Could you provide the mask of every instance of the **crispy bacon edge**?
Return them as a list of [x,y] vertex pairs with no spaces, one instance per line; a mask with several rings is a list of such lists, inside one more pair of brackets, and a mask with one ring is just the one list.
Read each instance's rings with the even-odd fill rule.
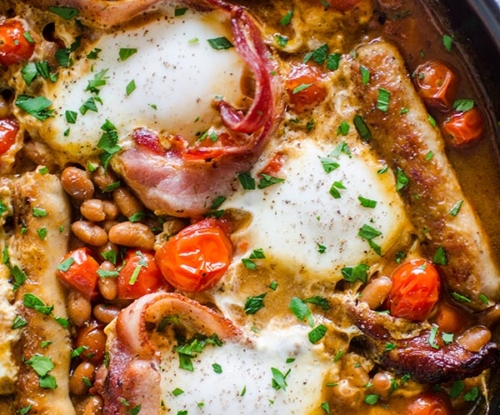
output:
[[139,406],[141,415],[152,415],[160,413],[161,403],[160,374],[159,368],[161,356],[148,335],[147,323],[158,323],[166,316],[178,315],[182,323],[199,332],[206,335],[216,334],[221,340],[239,341],[243,338],[240,330],[229,320],[207,307],[195,301],[176,293],[153,293],[142,297],[120,312],[116,320],[106,329],[108,336],[109,363],[100,367],[92,393],[97,393],[104,399],[104,415],[118,415],[125,414],[132,408]]
[[[455,341],[446,344],[436,332],[428,329],[422,330],[406,339],[394,339],[389,328],[399,323],[405,323],[400,319],[371,311],[365,303],[348,303],[347,309],[352,318],[354,323],[364,335],[359,339],[370,357],[384,368],[393,370],[400,375],[409,374],[413,380],[423,383],[437,384],[449,381],[461,380],[479,375],[485,370],[493,366],[499,357],[499,349],[497,344],[493,342],[486,343],[479,352],[475,353],[467,350]],[[395,347],[388,351],[387,344],[391,344]],[[413,325],[409,328],[414,329]]]

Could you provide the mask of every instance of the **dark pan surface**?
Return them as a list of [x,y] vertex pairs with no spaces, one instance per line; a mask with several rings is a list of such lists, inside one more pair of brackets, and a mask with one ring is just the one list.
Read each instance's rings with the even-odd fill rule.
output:
[[[500,134],[498,126],[498,116],[500,112],[500,0],[442,0],[452,20],[454,30],[458,37],[470,47],[473,67],[477,70],[491,101],[491,108],[496,128],[496,136],[500,141]],[[500,364],[497,364],[492,370],[491,389],[489,410],[484,409],[484,404],[473,413],[476,415],[500,415]],[[500,341],[500,330],[497,329],[496,336],[497,341]]]

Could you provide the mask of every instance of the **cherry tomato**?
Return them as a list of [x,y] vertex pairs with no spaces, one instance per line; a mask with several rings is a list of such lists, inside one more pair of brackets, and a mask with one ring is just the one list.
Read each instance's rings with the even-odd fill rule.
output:
[[442,63],[437,61],[431,60],[417,67],[414,73],[414,80],[417,91],[428,107],[437,108],[441,110],[446,111],[451,108],[456,97],[459,82],[457,77],[452,70]]
[[440,280],[439,275],[435,267],[429,262],[423,259],[415,259],[406,262],[397,267],[392,273],[391,278],[393,282],[393,286],[388,297],[388,303],[391,314],[396,317],[400,317],[415,321],[424,321],[428,316],[432,309],[439,299],[440,285]]
[[285,156],[281,153],[277,153],[273,155],[273,156],[269,161],[265,167],[260,171],[260,174],[267,174],[273,176],[275,176],[280,172],[285,160]]
[[454,413],[448,400],[443,394],[436,393],[430,392],[431,393],[426,393],[418,397],[413,403],[409,405],[404,415],[451,415]]
[[181,290],[189,292],[200,292],[214,287],[226,271],[231,261],[233,253],[233,247],[224,223],[212,218],[208,218],[187,227],[170,239],[156,252],[156,261],[165,279],[172,285]]
[[83,360],[87,360],[96,365],[101,364],[104,358],[105,353],[106,335],[104,332],[104,327],[95,321],[93,321],[79,329],[75,342],[75,349],[83,348],[81,354],[79,355]]
[[289,96],[290,101],[290,105],[295,111],[300,112],[318,105],[320,103],[326,98],[327,93],[325,85],[323,84],[321,72],[316,68],[305,64],[301,64],[292,69],[285,82],[285,87]]
[[18,20],[8,20],[1,25],[0,26],[0,64],[7,66],[21,62],[30,58],[34,52],[35,44],[30,42],[25,36],[26,30],[22,22]]
[[165,281],[154,259],[154,253],[130,249],[127,252],[124,259],[124,265],[119,272],[117,280],[118,286],[118,299],[136,299],[141,297],[146,294],[155,292],[166,286]]
[[81,293],[89,298],[94,297],[97,293],[96,287],[97,285],[99,264],[94,258],[90,249],[83,247],[74,250],[68,253],[63,259],[57,269],[57,274],[61,281],[62,281],[71,288]]
[[6,153],[12,146],[15,142],[17,134],[19,130],[19,126],[15,120],[6,118],[0,120],[0,156]]
[[468,144],[480,138],[484,132],[484,121],[480,110],[475,107],[467,111],[456,113],[443,123],[442,129],[445,137],[453,146],[460,146]]

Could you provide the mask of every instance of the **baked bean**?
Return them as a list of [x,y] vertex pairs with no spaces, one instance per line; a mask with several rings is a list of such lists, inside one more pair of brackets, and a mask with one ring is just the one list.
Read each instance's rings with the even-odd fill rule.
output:
[[103,166],[99,166],[94,173],[93,178],[94,183],[98,186],[101,191],[105,191],[111,184],[115,183],[119,180],[114,173],[110,170],[105,170]]
[[70,376],[69,381],[69,388],[71,393],[75,395],[81,396],[86,395],[89,389],[88,383],[92,384],[95,379],[95,367],[92,363],[88,362],[83,362],[78,365]]
[[99,222],[103,221],[106,217],[103,207],[103,201],[99,199],[90,199],[85,201],[84,201],[80,207],[80,211],[83,216],[90,221],[95,222]]
[[[116,298],[118,289],[116,278],[111,276],[112,277],[100,277],[98,280],[98,287],[101,294],[106,300],[112,300]],[[104,261],[100,266],[100,270],[107,271],[115,271],[115,267],[112,262],[108,261]]]
[[87,320],[89,320],[92,311],[92,307],[89,299],[82,294],[76,291],[72,290],[69,292],[67,305],[68,309],[68,316],[71,323],[78,327],[83,326]]
[[105,215],[105,219],[108,220],[115,220],[118,216],[120,212],[116,204],[110,201],[105,200],[101,202],[103,203],[103,208]]
[[367,303],[370,309],[374,310],[381,306],[387,297],[392,288],[392,282],[390,278],[385,276],[381,276],[370,281],[362,291],[360,297],[360,301]]
[[117,317],[121,310],[119,307],[113,305],[101,304],[97,304],[93,310],[93,314],[96,319],[100,322],[108,325],[111,321]]
[[155,237],[150,228],[145,225],[140,223],[123,222],[114,226],[110,229],[108,237],[110,241],[118,245],[152,250],[154,246]]
[[84,352],[80,354],[80,358],[86,361],[89,361],[94,364],[97,365],[101,364],[104,358],[105,351],[106,337],[102,325],[94,321],[79,329],[75,342],[75,348],[84,347],[86,348]]
[[143,211],[143,206],[135,196],[128,190],[124,188],[117,188],[113,193],[113,199],[120,211],[125,217],[129,218],[133,215],[139,212]]
[[111,229],[112,228],[116,225],[120,223],[119,221],[113,220],[107,220],[102,223],[103,230],[104,229],[108,234]]
[[101,397],[97,395],[93,395],[95,396],[90,396],[85,405],[85,409],[84,410],[83,415],[102,415],[103,413],[103,401]]
[[79,201],[86,200],[92,198],[94,193],[94,186],[88,175],[86,171],[76,167],[68,167],[63,170],[61,177],[61,182],[62,186],[67,193],[72,197]]
[[372,379],[372,388],[374,393],[379,395],[383,398],[387,398],[392,391],[392,381],[393,379],[390,373],[385,371],[383,372],[379,372],[374,375]]
[[489,329],[483,326],[476,326],[471,328],[464,332],[461,336],[457,338],[457,341],[462,347],[470,352],[478,353],[491,339],[491,333]]
[[87,244],[94,246],[101,246],[105,245],[108,241],[108,237],[105,230],[101,227],[94,223],[86,221],[75,221],[71,226],[73,233],[81,240]]

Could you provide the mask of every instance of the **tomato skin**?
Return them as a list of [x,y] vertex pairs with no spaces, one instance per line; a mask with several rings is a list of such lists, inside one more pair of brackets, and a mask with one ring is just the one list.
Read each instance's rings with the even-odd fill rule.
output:
[[451,108],[456,97],[459,82],[458,78],[453,71],[444,64],[438,61],[432,60],[417,67],[414,73],[414,81],[418,93],[428,107],[439,109],[443,111],[447,111]]
[[404,415],[451,415],[454,413],[451,406],[446,397],[442,394],[430,392],[424,394],[420,396],[412,403],[408,407]]
[[233,254],[233,248],[228,231],[224,223],[213,218],[208,218],[187,227],[170,239],[156,252],[155,259],[165,279],[172,285],[181,290],[189,292],[199,292],[207,290],[215,286],[226,271],[231,261]]
[[[127,251],[124,260],[124,265],[120,270],[117,278],[118,288],[118,299],[137,299],[147,294],[155,292],[167,286],[163,277],[155,261],[154,253],[146,251],[140,251],[132,249]],[[141,267],[134,284],[131,283],[132,276],[137,267]]]
[[483,135],[485,127],[483,117],[480,110],[475,107],[467,111],[456,113],[443,123],[442,128],[446,139],[453,145],[457,147],[469,144],[479,139]]
[[88,298],[94,298],[97,294],[97,285],[99,264],[94,258],[90,249],[85,247],[74,250],[68,253],[61,262],[62,263],[70,258],[74,260],[73,264],[69,267],[67,271],[57,270],[57,274],[61,281],[71,288],[79,292]]
[[19,63],[30,58],[34,52],[35,44],[28,41],[23,34],[27,31],[21,21],[13,19],[14,20],[8,20],[0,26],[0,64],[3,65],[8,66]]
[[[321,72],[316,68],[312,66],[304,64],[300,64],[300,65],[293,67],[285,82],[285,87],[289,97],[291,107],[297,112],[301,112],[314,107],[321,103],[326,97],[327,93],[325,85],[323,84]],[[296,88],[299,88],[303,85],[311,85],[297,92]]]
[[405,318],[414,321],[424,321],[428,316],[439,299],[440,285],[440,278],[437,270],[430,262],[423,259],[415,259],[406,262],[397,267],[391,275],[393,286],[388,297],[388,303],[391,314],[395,317]]
[[9,118],[5,118],[0,120],[0,156],[6,153],[15,143],[17,134],[19,130],[19,126],[15,120]]

